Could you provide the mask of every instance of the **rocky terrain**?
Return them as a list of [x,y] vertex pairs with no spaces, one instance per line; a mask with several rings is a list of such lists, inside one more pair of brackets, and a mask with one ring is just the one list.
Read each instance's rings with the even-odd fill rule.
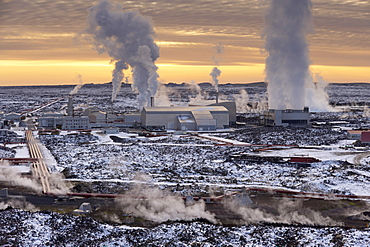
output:
[[97,222],[88,217],[80,217],[67,214],[59,214],[48,211],[36,212],[29,212],[21,210],[8,208],[0,212],[0,246],[7,246],[134,246],[241,246],[366,246],[370,240],[370,231],[366,229],[361,230],[336,227],[315,227],[272,224],[268,225],[251,225],[239,227],[225,227],[200,221],[186,222],[167,222],[152,228],[140,228],[108,225]]
[[[325,122],[324,127],[300,128],[278,128],[250,127],[249,123],[256,123],[256,113],[240,113],[239,119],[247,123],[241,129],[225,133],[211,133],[213,137],[253,144],[296,145],[300,148],[279,148],[256,153],[256,147],[219,145],[223,142],[192,135],[160,135],[156,137],[133,136],[128,130],[115,135],[106,135],[97,130],[87,133],[68,132],[63,131],[56,135],[36,135],[48,151],[48,161],[52,163],[53,171],[61,171],[72,185],[71,192],[118,193],[139,193],[136,184],[148,186],[163,194],[177,196],[221,195],[227,191],[244,187],[271,188],[282,188],[300,191],[354,195],[370,195],[369,153],[360,150],[343,148],[353,143],[348,137],[344,129],[352,127],[366,127],[368,123],[367,103],[370,99],[367,84],[332,84],[328,89],[331,105],[345,107],[345,111],[329,113],[312,113],[312,122]],[[45,211],[19,204],[0,202],[0,245],[5,246],[119,246],[327,246],[366,246],[370,239],[369,228],[358,229],[328,226],[330,222],[318,225],[299,222],[287,225],[267,220],[236,227],[224,226],[201,218],[184,221],[163,219],[150,227],[133,227],[120,223],[108,224],[97,221],[89,217]],[[57,98],[67,96],[74,86],[35,87],[2,87],[0,110],[8,113],[13,111],[28,110]],[[110,103],[111,85],[92,85],[85,85],[75,97],[77,114],[88,106],[96,106],[105,111],[119,113],[134,111],[137,107],[136,96],[128,86],[123,87],[115,103]],[[237,99],[241,89],[248,91],[249,110],[258,111],[264,104],[266,88],[263,84],[245,85],[221,85],[220,90],[224,99]],[[288,163],[261,162],[230,159],[231,155],[241,153],[265,156],[309,156],[321,160],[303,167]],[[185,104],[199,95],[206,98],[214,98],[211,88],[205,85],[202,92],[192,91],[188,85],[170,85],[167,90],[168,100],[177,105]],[[66,103],[64,99],[33,114],[38,115],[47,111],[64,111]],[[0,146],[0,157],[14,157],[18,151],[16,146],[4,147]],[[366,204],[359,214],[364,222],[369,221]],[[329,123],[341,121],[340,125]],[[7,206],[24,209],[13,209]],[[13,134],[11,138],[19,138]]]

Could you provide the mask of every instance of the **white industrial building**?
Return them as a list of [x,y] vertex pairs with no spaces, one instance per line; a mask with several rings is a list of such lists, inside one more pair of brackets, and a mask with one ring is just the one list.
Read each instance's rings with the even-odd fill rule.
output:
[[157,128],[173,130],[190,130],[205,131],[228,128],[230,123],[229,118],[229,111],[223,106],[200,106],[178,107],[168,106],[170,107],[144,107],[141,113],[141,125],[144,127]]
[[114,127],[123,127],[124,125],[125,119],[124,115],[116,115],[101,111],[98,108],[94,107],[90,107],[86,109],[85,109],[83,113],[83,115],[88,117],[90,122],[91,127],[101,127],[103,128],[116,126]]
[[229,115],[229,121],[231,125],[232,125],[236,123],[236,105],[234,101],[227,101],[209,100],[203,100],[205,101],[201,101],[189,104],[189,106],[221,106],[225,107],[228,111]]
[[63,117],[59,117],[44,116],[39,118],[38,117],[39,127],[48,128],[46,129],[58,128],[62,128],[63,122]]
[[70,130],[75,129],[90,129],[90,127],[89,118],[86,116],[77,117],[69,116],[64,116],[63,119],[62,129]]
[[306,107],[302,110],[291,110],[293,109],[279,110],[271,109],[263,115],[263,124],[266,126],[281,126],[286,127],[290,126],[297,127],[301,127],[308,126],[310,117],[309,109],[310,108]]

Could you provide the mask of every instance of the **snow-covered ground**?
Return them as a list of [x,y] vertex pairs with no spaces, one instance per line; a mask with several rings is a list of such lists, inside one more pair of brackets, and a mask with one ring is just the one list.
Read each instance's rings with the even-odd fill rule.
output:
[[152,228],[145,228],[113,226],[99,223],[87,217],[80,217],[69,215],[62,215],[46,211],[33,213],[15,209],[0,211],[0,246],[59,246],[62,242],[64,246],[182,246],[231,246],[235,247],[244,246],[323,246],[332,247],[336,246],[367,246],[370,241],[370,229],[347,229],[336,227],[300,227],[277,225],[253,225],[237,227],[226,227],[200,222],[178,222],[162,224]]
[[[313,121],[323,122],[347,121],[347,125],[340,128],[311,128],[303,129],[263,128],[246,127],[233,132],[208,134],[215,140],[194,137],[172,135],[147,138],[121,132],[115,135],[106,135],[94,130],[91,135],[83,135],[76,132],[63,132],[59,135],[38,136],[45,146],[42,151],[49,165],[54,166],[56,171],[68,170],[67,174],[70,180],[78,181],[93,182],[92,191],[107,193],[131,189],[131,183],[149,183],[161,189],[169,188],[173,192],[182,195],[195,195],[209,191],[254,186],[274,188],[287,188],[301,191],[370,195],[370,172],[369,167],[370,157],[367,152],[339,149],[341,145],[349,144],[344,128],[361,127],[368,126],[368,116],[360,110],[370,101],[367,84],[334,84],[329,86],[330,102],[335,105],[345,106],[348,110],[357,104],[355,111],[311,114]],[[272,225],[251,225],[239,227],[226,227],[197,221],[193,222],[176,222],[161,224],[153,228],[137,228],[101,224],[88,217],[79,217],[48,212],[31,212],[9,209],[0,211],[0,246],[58,246],[61,242],[65,246],[111,246],[115,244],[119,246],[185,246],[367,246],[370,241],[369,229],[346,229],[335,227],[312,227]],[[110,103],[111,85],[90,85],[84,86],[74,98],[76,114],[81,114],[82,110],[88,106],[94,106],[111,113],[133,112],[137,109],[136,93],[131,92],[130,86],[123,86],[115,102]],[[57,86],[53,87],[2,88],[2,100],[0,104],[0,110],[6,113],[23,110],[29,110],[66,95],[72,90],[73,86]],[[239,146],[220,146],[214,145],[228,140],[234,144],[244,144],[299,145],[307,148],[261,151],[259,155],[281,156],[306,155],[323,160],[306,167],[266,162],[234,161],[229,159],[230,154],[243,152],[252,153],[252,148]],[[252,105],[264,98],[266,87],[262,85],[220,85],[220,98],[235,99],[241,89],[248,91]],[[184,105],[197,95],[190,94],[187,85],[169,88],[169,98],[174,105]],[[23,144],[0,149],[0,157],[29,157]],[[48,111],[63,111],[67,102],[62,100],[35,113],[36,116]],[[256,122],[256,115],[248,113],[241,115],[247,124]],[[214,98],[213,87],[206,87],[203,96]],[[20,127],[14,131],[21,139],[24,132]],[[112,136],[120,137],[120,142],[113,142]],[[147,177],[147,181],[137,180],[143,174]],[[10,141],[17,137],[12,136],[1,141]],[[0,203],[0,209],[7,207],[4,203]],[[308,146],[320,146],[317,150]]]
[[[360,160],[360,164],[354,164],[355,158],[364,153],[356,150],[346,150],[339,147],[354,142],[349,140],[342,140],[334,144],[317,147],[298,148],[264,151],[258,155],[287,157],[301,155],[318,158],[323,161],[315,163],[308,167],[298,167],[289,163],[282,164],[266,162],[260,163],[245,161],[232,161],[228,159],[230,153],[251,152],[251,147],[235,146],[223,146],[213,145],[223,141],[234,142],[216,136],[214,141],[210,140],[212,135],[208,134],[206,139],[190,136],[165,136],[150,138],[133,138],[131,134],[121,133],[117,136],[125,139],[124,143],[114,143],[110,136],[94,131],[92,135],[44,135],[39,137],[53,155],[60,169],[68,168],[71,175],[70,178],[82,180],[89,180],[93,179],[102,181],[106,180],[111,182],[115,179],[122,181],[129,181],[139,174],[145,174],[151,177],[150,182],[163,185],[177,184],[185,187],[193,183],[190,193],[206,192],[212,185],[229,187],[252,186],[281,187],[306,191],[366,195],[370,195],[370,187],[366,185],[370,182],[370,178],[367,173],[366,155]],[[189,193],[189,187],[180,193],[184,194]],[[234,144],[241,144],[237,140]]]

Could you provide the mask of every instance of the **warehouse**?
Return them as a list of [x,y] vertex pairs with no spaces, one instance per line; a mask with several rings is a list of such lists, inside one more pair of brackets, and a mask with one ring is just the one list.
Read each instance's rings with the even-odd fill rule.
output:
[[229,127],[229,112],[224,106],[200,106],[178,107],[171,107],[144,107],[141,113],[141,123],[143,127],[167,129],[172,130],[189,130],[206,131],[220,129],[224,129]]

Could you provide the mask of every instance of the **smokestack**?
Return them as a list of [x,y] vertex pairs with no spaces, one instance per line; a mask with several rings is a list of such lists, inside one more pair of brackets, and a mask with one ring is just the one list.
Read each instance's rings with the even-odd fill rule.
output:
[[69,116],[73,116],[74,114],[73,101],[73,97],[71,95],[68,97],[67,114]]
[[154,97],[152,97],[154,96],[150,97],[150,106],[153,107],[154,107]]
[[219,93],[217,89],[216,94],[216,104],[220,103],[219,102]]

